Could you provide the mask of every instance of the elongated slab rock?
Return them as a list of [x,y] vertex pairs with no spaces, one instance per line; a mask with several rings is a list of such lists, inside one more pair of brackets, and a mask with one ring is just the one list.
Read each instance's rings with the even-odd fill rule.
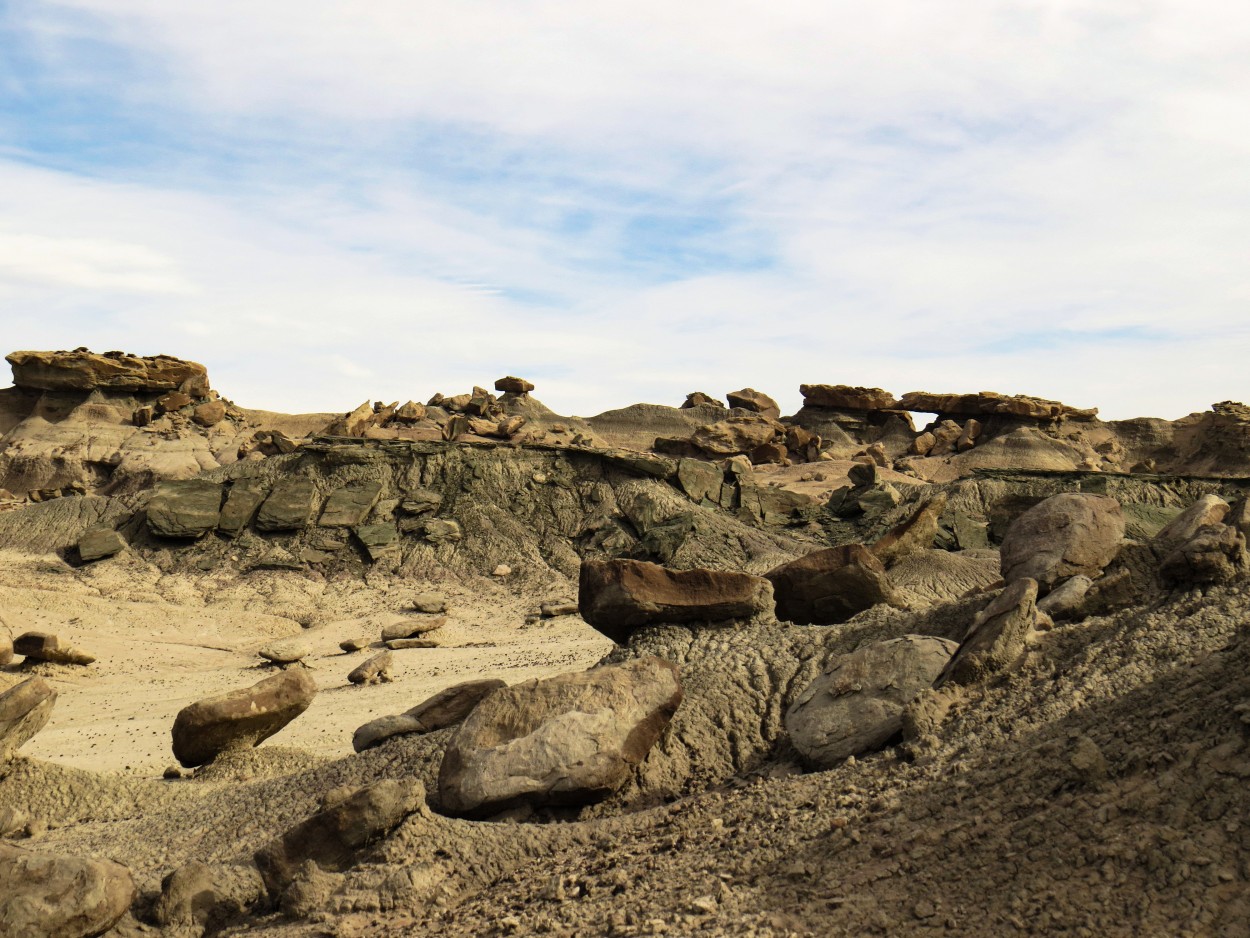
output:
[[973,683],[1012,666],[1019,660],[1038,621],[1036,604],[1038,585],[1034,580],[1026,578],[1012,582],[974,619],[958,649],[935,683],[935,687],[950,683],[965,685]]
[[772,589],[767,580],[744,573],[716,571],[703,569],[675,571],[640,560],[583,561],[579,579],[579,609],[586,622],[619,644],[627,644],[630,634],[647,624],[707,622],[749,618],[767,610],[772,602]]
[[84,651],[61,641],[57,635],[40,632],[26,632],[13,641],[14,651],[32,660],[60,664],[87,665],[96,661],[95,657]]
[[0,764],[10,758],[17,749],[39,732],[48,721],[57,697],[57,692],[45,680],[33,676],[0,694]]
[[0,936],[19,938],[91,938],[108,931],[129,908],[135,896],[135,886],[129,870],[117,863],[28,851],[0,843]]
[[683,698],[677,665],[652,655],[620,664],[528,682],[494,691],[477,705],[448,744],[439,773],[439,790],[443,808],[453,814],[482,816],[520,805],[579,805],[602,800],[620,787],[657,742]]
[[385,740],[398,735],[427,733],[462,722],[485,697],[506,685],[504,681],[496,679],[485,679],[462,683],[446,688],[404,713],[382,717],[364,724],[356,730],[353,736],[353,749],[358,752],[378,745]]
[[172,729],[173,753],[184,767],[203,765],[225,750],[254,747],[279,731],[307,709],[317,691],[316,685],[305,669],[295,668],[261,681],[254,685],[193,703],[179,712]]

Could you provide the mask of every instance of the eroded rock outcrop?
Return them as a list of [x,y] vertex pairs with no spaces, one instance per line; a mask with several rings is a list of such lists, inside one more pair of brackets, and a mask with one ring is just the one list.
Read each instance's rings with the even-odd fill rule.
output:
[[19,387],[43,390],[84,390],[105,389],[115,391],[173,391],[189,389],[199,392],[208,389],[207,370],[203,365],[164,355],[144,357],[115,352],[96,354],[84,349],[71,351],[15,351],[5,357],[13,369],[14,384]]

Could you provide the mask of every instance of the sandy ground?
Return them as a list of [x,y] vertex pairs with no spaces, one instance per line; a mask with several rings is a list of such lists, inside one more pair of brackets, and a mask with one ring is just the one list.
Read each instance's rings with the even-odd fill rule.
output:
[[296,619],[259,610],[285,604],[271,595],[265,603],[244,592],[212,595],[211,584],[193,577],[159,576],[153,585],[143,581],[152,571],[134,558],[118,558],[112,570],[69,571],[59,559],[0,552],[0,617],[14,637],[28,630],[49,631],[98,658],[91,666],[23,665],[20,658],[0,671],[0,688],[13,685],[33,670],[52,682],[60,694],[49,724],[22,749],[24,755],[100,772],[156,776],[172,763],[170,730],[178,710],[195,700],[252,684],[276,672],[255,653],[274,639],[298,636],[313,649],[306,660],[321,691],[308,711],[272,738],[272,745],[296,746],[330,759],[351,753],[351,734],[361,724],[382,715],[402,712],[444,687],[474,678],[500,678],[510,683],[588,667],[610,650],[613,644],[573,615],[525,625],[525,614],[533,604],[513,597],[448,591],[448,624],[435,634],[442,647],[394,651],[393,683],[360,687],[347,682],[347,674],[380,647],[348,655],[337,647],[342,640],[363,636],[378,639],[381,622],[394,616],[421,584],[403,592],[370,588],[323,592],[312,627],[304,629]]

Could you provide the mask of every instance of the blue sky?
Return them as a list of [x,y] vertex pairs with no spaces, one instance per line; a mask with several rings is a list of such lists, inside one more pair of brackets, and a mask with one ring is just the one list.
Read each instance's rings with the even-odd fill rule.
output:
[[423,399],[515,373],[531,378],[549,407],[585,414],[642,400],[676,403],[696,388],[718,394],[750,384],[797,408],[799,383],[851,383],[905,390],[1026,392],[1102,409],[1105,416],[1176,416],[1250,394],[1243,366],[1250,344],[1250,13],[1215,2],[823,2],[444,2],[233,0],[191,5],[145,0],[0,1],[0,320],[8,346],[164,352],[203,361],[220,391],[243,405],[292,411],[347,410],[364,399]]

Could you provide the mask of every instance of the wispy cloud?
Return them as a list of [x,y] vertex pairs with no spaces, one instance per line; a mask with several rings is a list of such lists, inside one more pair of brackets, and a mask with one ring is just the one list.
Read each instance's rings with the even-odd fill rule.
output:
[[1250,12],[1207,0],[1181,6],[1156,0],[911,3],[630,3],[377,2],[358,8],[322,0],[172,4],[148,0],[15,0],[0,9],[0,310],[8,342],[33,347],[91,344],[200,357],[223,392],[250,406],[344,410],[365,397],[415,398],[526,370],[549,405],[585,413],[642,399],[676,401],[695,387],[718,393],[752,383],[795,408],[801,380],[943,390],[995,389],[1061,398],[1117,416],[1178,414],[1246,394],[1241,364],[1249,350],[1250,98]]

